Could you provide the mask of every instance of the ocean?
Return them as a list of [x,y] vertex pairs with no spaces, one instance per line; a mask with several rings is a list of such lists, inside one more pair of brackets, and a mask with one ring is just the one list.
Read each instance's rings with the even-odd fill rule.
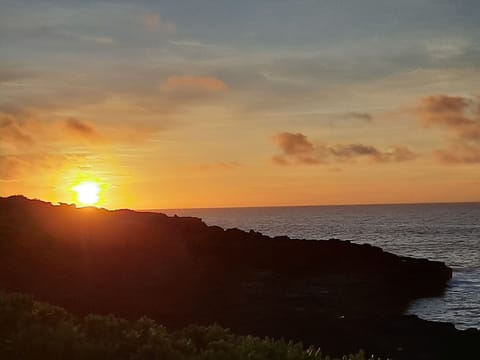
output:
[[157,210],[170,215],[201,217],[208,225],[216,225],[226,228],[252,229],[271,236],[286,235],[292,238],[316,240],[334,238],[360,243],[369,243],[395,254],[441,261],[453,268],[454,272],[444,296],[436,298],[424,298],[412,303],[407,312],[428,320],[450,322],[460,329],[465,329],[471,327],[480,328],[480,203],[464,203],[456,204],[364,205],[239,208],[193,209],[179,209]]

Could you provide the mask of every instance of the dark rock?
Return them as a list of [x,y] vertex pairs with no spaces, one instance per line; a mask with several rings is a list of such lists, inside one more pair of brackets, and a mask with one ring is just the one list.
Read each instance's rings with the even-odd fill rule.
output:
[[175,329],[193,323],[210,324],[216,322],[239,333],[290,339],[321,346],[324,352],[336,355],[364,349],[369,353],[397,359],[438,359],[457,358],[458,354],[478,354],[479,330],[458,331],[452,325],[425,321],[412,316],[401,316],[411,301],[420,297],[441,295],[452,274],[452,270],[442,263],[393,255],[371,245],[359,245],[336,239],[325,241],[294,240],[284,236],[271,238],[254,231],[247,232],[207,225],[197,218],[170,217],[157,213],[72,207],[67,205],[53,206],[47,203],[22,197],[0,198],[0,283],[5,290],[31,293],[39,299],[63,306],[77,314],[110,313],[130,318],[147,315]]

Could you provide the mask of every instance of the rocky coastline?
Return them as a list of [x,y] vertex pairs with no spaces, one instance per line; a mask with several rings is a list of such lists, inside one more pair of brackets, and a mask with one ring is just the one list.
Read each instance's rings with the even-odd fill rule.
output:
[[112,314],[132,319],[146,315],[173,329],[191,324],[220,324],[236,333],[287,339],[322,347],[324,353],[334,355],[365,350],[368,354],[393,359],[449,359],[480,354],[480,330],[458,330],[451,324],[426,321],[414,316],[403,315],[410,302],[421,297],[441,296],[452,275],[452,270],[443,263],[394,255],[369,245],[360,245],[336,239],[314,241],[265,236],[257,232],[208,226],[198,218],[169,216],[158,213],[82,208],[64,204],[56,205],[19,196],[0,198],[0,287],[5,290],[32,294],[37,299],[59,305],[78,315],[93,313]]

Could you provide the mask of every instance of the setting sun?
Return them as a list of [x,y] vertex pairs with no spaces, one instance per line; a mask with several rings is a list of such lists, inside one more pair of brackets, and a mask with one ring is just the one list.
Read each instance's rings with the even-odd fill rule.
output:
[[96,204],[99,200],[99,195],[100,189],[99,185],[93,182],[84,182],[72,188],[77,194],[77,201],[82,205],[92,205]]

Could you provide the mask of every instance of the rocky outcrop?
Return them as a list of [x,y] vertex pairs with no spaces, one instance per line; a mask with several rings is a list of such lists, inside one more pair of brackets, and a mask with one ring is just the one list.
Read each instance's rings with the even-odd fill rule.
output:
[[254,231],[247,232],[207,225],[197,218],[169,217],[163,214],[121,210],[111,211],[93,208],[77,208],[67,205],[54,206],[48,203],[19,197],[0,198],[0,282],[5,290],[31,293],[39,299],[58,304],[78,314],[108,313],[131,318],[147,315],[173,328],[181,327],[191,323],[210,324],[215,322],[238,333],[292,339],[319,346],[327,353],[342,354],[364,348],[367,352],[396,359],[439,359],[479,351],[474,346],[480,339],[478,330],[458,331],[452,325],[427,322],[411,316],[401,316],[410,302],[415,298],[441,295],[452,273],[443,263],[397,256],[370,245],[360,245],[333,239],[325,241],[296,240],[285,237],[270,238]]

